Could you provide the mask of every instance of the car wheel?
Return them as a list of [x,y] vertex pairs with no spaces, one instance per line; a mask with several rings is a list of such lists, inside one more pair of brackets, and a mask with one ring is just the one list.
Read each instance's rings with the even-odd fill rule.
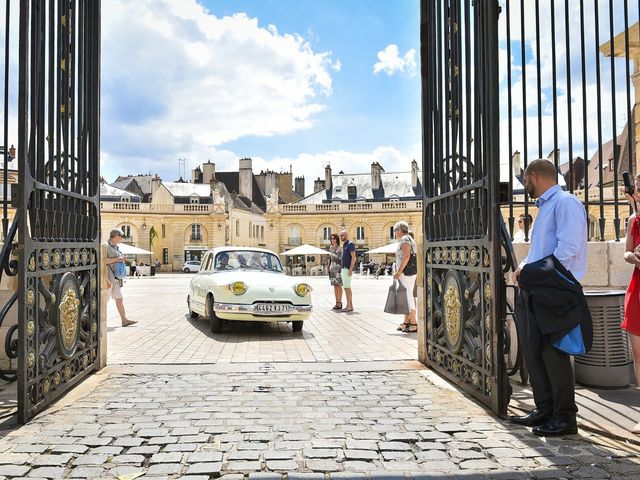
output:
[[184,271],[184,273],[190,273],[190,270],[187,268],[185,268]]
[[210,329],[212,333],[220,333],[222,329],[222,323],[220,318],[216,315],[213,307],[214,303],[213,297],[210,294],[207,298],[207,311],[210,325]]
[[298,332],[302,331],[303,327],[303,321],[293,321],[292,324],[292,331],[294,332]]
[[198,316],[198,314],[194,312],[191,308],[190,303],[190,296],[187,297],[187,302],[188,306],[189,316],[192,318],[197,318]]

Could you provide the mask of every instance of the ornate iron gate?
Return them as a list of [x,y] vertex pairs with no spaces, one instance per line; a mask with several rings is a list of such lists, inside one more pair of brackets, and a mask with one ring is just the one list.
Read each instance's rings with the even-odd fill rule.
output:
[[18,128],[18,152],[19,192],[13,203],[18,221],[19,312],[18,323],[18,420],[24,423],[79,382],[94,370],[98,356],[99,300],[99,144],[100,0],[21,0],[19,13]]
[[427,364],[500,414],[505,413],[510,394],[510,387],[503,356],[504,288],[499,201],[498,21],[499,9],[497,0],[421,0],[421,46],[423,93],[423,147],[425,258],[427,322]]

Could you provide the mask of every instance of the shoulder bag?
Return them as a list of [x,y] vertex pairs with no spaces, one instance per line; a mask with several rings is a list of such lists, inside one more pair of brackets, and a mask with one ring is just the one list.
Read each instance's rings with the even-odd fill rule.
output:
[[405,287],[395,279],[389,289],[387,299],[384,309],[384,312],[394,314],[408,314],[410,311],[408,304],[407,292]]
[[406,276],[412,276],[417,274],[417,259],[416,254],[414,251],[414,244],[408,241],[410,248],[410,252],[409,259],[402,272]]

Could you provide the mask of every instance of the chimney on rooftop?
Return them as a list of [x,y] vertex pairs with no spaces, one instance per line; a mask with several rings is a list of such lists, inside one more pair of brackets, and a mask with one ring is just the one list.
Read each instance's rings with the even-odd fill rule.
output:
[[306,177],[302,176],[300,177],[296,177],[295,180],[295,186],[294,191],[299,195],[302,197],[305,197],[305,178]]
[[244,158],[239,160],[239,194],[249,199],[252,199],[253,180],[252,163],[252,158]]
[[418,167],[417,161],[414,159],[411,164],[411,180],[412,188],[415,189],[418,187],[419,180]]
[[216,179],[215,178],[215,163],[213,163],[208,160],[207,163],[203,163],[203,170],[202,175],[203,177],[202,182],[206,184],[210,184],[212,180]]
[[162,181],[160,177],[156,174],[154,178],[152,178],[151,183],[151,194],[153,195],[159,187]]
[[324,189],[330,190],[332,187],[332,172],[330,164],[328,164],[325,168],[325,174]]
[[382,166],[377,162],[373,162],[371,165],[371,189],[376,190],[380,189],[382,185],[381,180],[381,174],[384,170]]
[[202,183],[202,172],[199,166],[196,167],[196,168],[192,170],[192,183]]

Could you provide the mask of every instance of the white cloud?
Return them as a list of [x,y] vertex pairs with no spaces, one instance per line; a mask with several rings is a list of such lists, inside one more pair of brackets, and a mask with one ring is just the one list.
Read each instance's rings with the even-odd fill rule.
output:
[[[331,165],[333,173],[365,173],[370,171],[371,163],[379,162],[387,172],[410,171],[411,160],[415,159],[422,169],[422,146],[419,141],[405,152],[391,145],[379,146],[369,152],[355,152],[344,150],[331,150],[314,153],[302,153],[296,156],[267,158],[252,155],[252,167],[255,174],[263,170],[270,170],[280,172],[287,172],[291,169],[294,177],[305,176],[306,195],[313,193],[313,181],[318,178],[324,179],[325,174],[324,169],[327,164]],[[155,159],[141,157],[125,160],[117,156],[103,153],[102,158],[103,163],[102,174],[110,183],[119,175],[157,173],[166,181],[175,181],[182,174],[177,157],[168,162],[160,170]],[[185,171],[186,179],[191,179],[191,170],[209,160],[216,165],[216,171],[238,171],[238,160],[243,155],[227,149],[207,148],[196,147],[185,151],[180,155],[186,159]]]
[[383,50],[377,53],[378,62],[374,64],[373,69],[374,75],[383,72],[390,76],[396,73],[405,73],[412,77],[416,72],[415,49],[410,49],[401,57],[399,54],[398,46],[394,44],[390,44]]
[[340,63],[332,61],[330,52],[315,52],[307,41],[298,34],[279,32],[275,26],[260,27],[257,20],[242,13],[220,18],[209,13],[195,0],[104,0],[102,25],[102,146],[104,159],[121,164],[127,172],[134,160],[139,165],[156,163],[156,171],[161,163],[194,153],[205,159],[217,152],[215,147],[244,137],[280,135],[311,127],[317,114],[327,107],[323,100],[332,94],[332,72],[340,70]]
[[341,171],[345,173],[365,173],[370,171],[371,163],[376,162],[380,163],[386,172],[403,171],[409,171],[413,159],[417,160],[420,166],[422,165],[421,146],[418,142],[409,151],[404,152],[393,146],[379,146],[370,152],[354,152],[343,150],[333,150],[315,153],[303,153],[294,157],[279,157],[269,160],[254,157],[253,167],[255,173],[259,173],[260,169],[267,168],[274,170],[288,170],[291,164],[294,177],[305,175],[306,195],[313,193],[313,181],[318,178],[325,179],[325,165],[330,164],[332,168],[332,173],[336,174]]

